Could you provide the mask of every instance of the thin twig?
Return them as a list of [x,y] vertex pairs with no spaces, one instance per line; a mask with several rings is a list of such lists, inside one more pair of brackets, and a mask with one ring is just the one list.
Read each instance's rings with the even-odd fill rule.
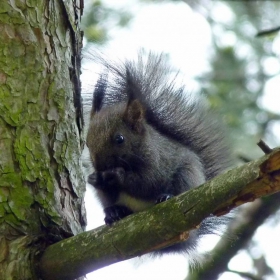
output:
[[257,144],[265,154],[268,154],[272,152],[272,149],[261,139]]
[[260,31],[256,34],[256,37],[260,37],[264,36],[271,35],[279,31],[280,31],[280,26],[278,27],[273,28],[269,29]]

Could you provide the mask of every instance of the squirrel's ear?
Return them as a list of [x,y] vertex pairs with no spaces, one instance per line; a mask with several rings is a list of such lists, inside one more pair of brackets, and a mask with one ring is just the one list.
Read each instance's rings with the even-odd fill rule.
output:
[[144,128],[143,124],[144,114],[144,109],[142,105],[139,100],[136,99],[128,103],[127,107],[125,111],[124,117],[124,121],[129,125],[135,130],[140,133],[142,132]]

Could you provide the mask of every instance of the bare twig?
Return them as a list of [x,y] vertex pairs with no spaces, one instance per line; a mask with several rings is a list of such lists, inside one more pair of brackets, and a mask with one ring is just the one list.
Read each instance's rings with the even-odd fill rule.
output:
[[265,30],[259,31],[256,35],[256,37],[259,37],[271,35],[280,31],[280,26],[278,27],[277,27]]
[[272,149],[261,139],[257,144],[262,150],[265,154],[268,154],[272,152]]
[[234,270],[228,270],[229,272],[237,274],[248,279],[255,280],[262,280],[262,278],[260,278],[257,276],[251,273],[238,271]]

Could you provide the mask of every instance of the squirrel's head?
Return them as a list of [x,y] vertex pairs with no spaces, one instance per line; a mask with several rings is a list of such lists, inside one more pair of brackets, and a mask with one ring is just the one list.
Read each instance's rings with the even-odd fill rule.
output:
[[87,145],[89,149],[91,158],[94,166],[97,171],[102,171],[118,167],[122,167],[127,170],[143,166],[144,161],[141,157],[141,151],[145,138],[146,131],[145,126],[145,112],[141,103],[137,100],[133,100],[127,103],[129,104],[120,103],[97,110],[92,112],[89,129],[87,137]]

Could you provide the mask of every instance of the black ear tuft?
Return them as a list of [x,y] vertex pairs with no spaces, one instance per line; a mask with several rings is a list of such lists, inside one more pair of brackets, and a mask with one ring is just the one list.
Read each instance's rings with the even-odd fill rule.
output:
[[91,118],[93,117],[95,113],[101,110],[105,96],[106,92],[107,85],[107,81],[108,75],[106,74],[101,74],[96,84],[95,89],[93,94],[93,98],[91,114]]
[[125,72],[126,70],[125,77],[125,90],[127,95],[128,105],[136,99],[139,99],[141,96],[141,84],[139,75],[137,75],[131,66],[132,65],[127,64],[126,66],[125,64]]

